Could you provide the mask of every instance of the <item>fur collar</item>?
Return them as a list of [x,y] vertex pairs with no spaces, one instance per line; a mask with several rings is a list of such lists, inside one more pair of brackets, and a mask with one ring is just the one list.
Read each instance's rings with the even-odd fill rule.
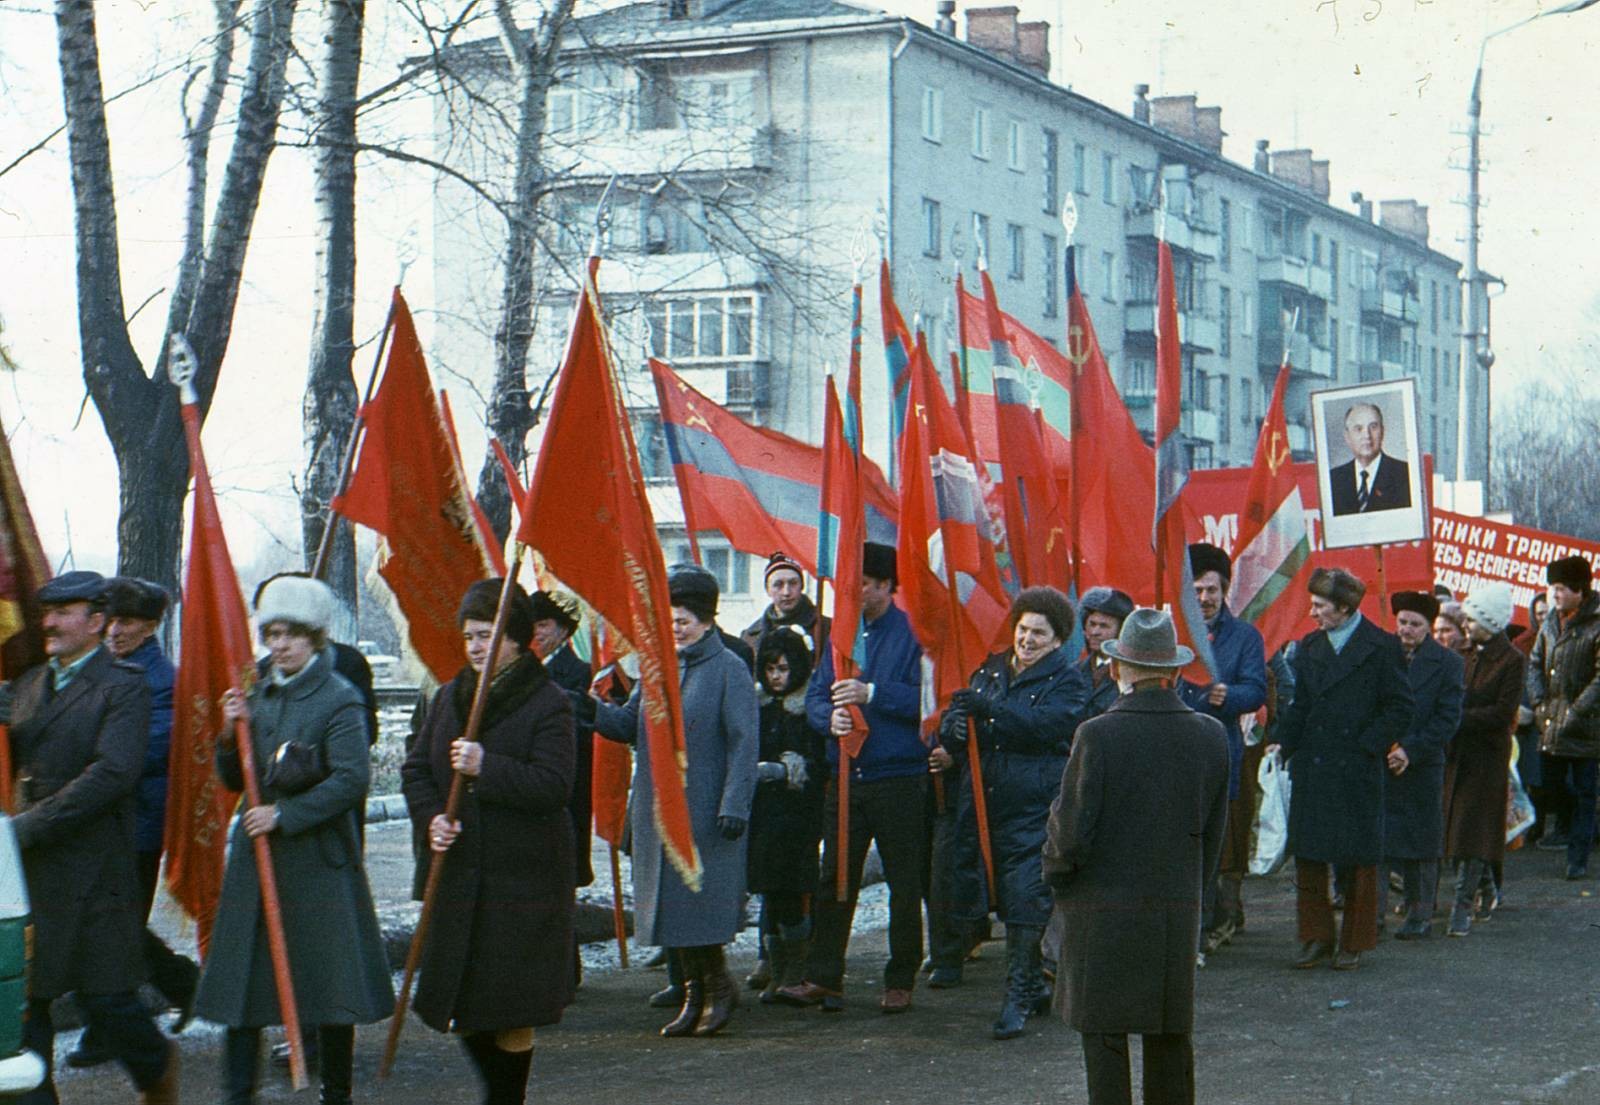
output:
[[[498,722],[524,706],[550,679],[543,665],[533,653],[527,652],[503,668],[491,681],[479,734],[487,733]],[[458,727],[465,730],[478,680],[477,674],[469,665],[451,683],[451,699]]]
[[[801,687],[785,695],[781,700],[782,707],[786,713],[796,716],[805,716],[805,688]],[[763,708],[778,700],[762,685],[758,683],[757,688],[759,706]]]

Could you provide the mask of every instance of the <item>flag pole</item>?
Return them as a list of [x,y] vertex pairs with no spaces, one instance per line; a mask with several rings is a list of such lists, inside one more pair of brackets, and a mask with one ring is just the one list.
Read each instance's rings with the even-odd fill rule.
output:
[[622,900],[622,891],[620,861],[620,855],[616,844],[608,843],[613,895],[612,907],[614,931],[622,969],[628,969],[629,963],[626,935],[626,926]]
[[[969,713],[966,719],[967,727],[967,745],[974,810],[990,905],[997,902],[995,872],[987,809],[987,802],[975,722]],[[968,671],[961,643],[961,635],[957,619],[961,617],[954,570],[947,553],[945,559],[946,590],[950,609],[950,629],[955,647],[957,668],[964,674]]]
[[[430,925],[446,856],[446,853],[432,853],[421,908],[406,959],[402,980],[379,1069],[379,1078],[387,1078],[391,1070],[405,1019],[414,980]],[[494,673],[493,666],[506,632],[510,606],[525,547],[520,541],[513,545],[513,554],[503,581],[492,631],[485,670],[477,680],[466,724],[458,740],[470,743],[476,741],[480,730],[489,689]],[[459,770],[453,776],[443,816],[453,822],[456,818],[466,778]]]
[[[704,565],[698,538],[699,527],[691,500],[691,495],[678,475],[678,464],[672,463],[674,483],[678,490],[684,516],[684,522],[692,559],[696,565]],[[668,405],[667,398],[663,391],[663,382],[658,373],[652,369],[650,374],[658,403],[658,409],[664,422]]]
[[333,538],[342,519],[332,510],[332,501],[342,495],[346,489],[364,430],[364,410],[372,399],[395,321],[396,303],[400,295],[400,284],[395,284],[384,326],[369,375],[361,404],[357,409],[334,491],[329,500],[323,529],[311,570],[311,577],[321,580],[331,555]]
[[[294,992],[280,902],[268,833],[250,837],[259,883],[262,913],[267,935],[269,958],[289,1049],[291,1084],[296,1091],[309,1086],[303,1039]],[[169,377],[180,389],[180,411],[191,456],[202,459],[197,394],[193,384],[197,362],[184,334],[172,335],[168,368]],[[243,782],[246,809],[262,806],[251,727],[247,716],[233,721],[232,730]],[[238,668],[229,662],[230,692],[243,697]],[[214,557],[220,551],[208,544],[205,555]],[[228,571],[212,575],[231,576],[232,565],[219,565]],[[196,478],[204,478],[196,463]]]
[[1379,595],[1379,602],[1377,623],[1382,629],[1387,618],[1389,599],[1385,568],[1384,549],[1383,544],[1374,544],[1372,548],[1376,561],[1376,572]]
[[1073,367],[1069,382],[1069,489],[1071,580],[1075,600],[1082,596],[1081,555],[1079,532],[1081,509],[1079,450],[1082,430],[1082,420],[1079,408],[1078,385],[1083,362],[1077,358],[1087,359],[1086,336],[1082,355],[1073,345],[1072,303],[1076,295],[1075,248],[1074,238],[1078,215],[1075,197],[1070,191],[1062,202],[1061,220],[1063,225],[1063,286],[1067,300],[1065,314],[1067,319],[1066,356]]

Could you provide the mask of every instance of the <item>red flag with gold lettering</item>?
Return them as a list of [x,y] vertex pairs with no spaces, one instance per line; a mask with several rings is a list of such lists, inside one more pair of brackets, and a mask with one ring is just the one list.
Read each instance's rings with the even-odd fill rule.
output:
[[[44,660],[39,613],[34,598],[35,592],[51,575],[6,439],[0,434],[0,679],[11,679]],[[9,739],[5,726],[0,726],[0,806],[10,813],[12,776]]]
[[216,738],[225,726],[219,702],[229,688],[248,689],[255,674],[248,616],[219,517],[201,443],[198,411],[187,401],[180,407],[194,480],[188,561],[183,592],[180,653],[176,676],[164,840],[167,886],[176,902],[197,924],[200,957],[207,952],[221,888],[229,820],[239,796],[222,785],[213,767]]

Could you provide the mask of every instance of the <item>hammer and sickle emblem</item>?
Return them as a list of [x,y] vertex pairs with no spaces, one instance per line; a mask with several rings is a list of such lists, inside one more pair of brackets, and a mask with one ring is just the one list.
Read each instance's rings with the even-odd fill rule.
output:
[[1077,325],[1069,326],[1067,358],[1074,366],[1076,370],[1080,371],[1089,358],[1089,349],[1086,336],[1081,326]]
[[1275,429],[1271,434],[1267,443],[1267,460],[1271,473],[1276,475],[1283,465],[1289,459],[1290,453],[1285,434],[1281,431]]
[[696,410],[695,406],[691,403],[686,405],[688,416],[684,421],[685,428],[701,427],[707,434],[713,434],[712,428],[702,415]]

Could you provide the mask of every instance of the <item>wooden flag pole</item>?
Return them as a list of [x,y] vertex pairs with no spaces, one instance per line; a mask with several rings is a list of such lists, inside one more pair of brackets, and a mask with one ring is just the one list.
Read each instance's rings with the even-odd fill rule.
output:
[[[397,998],[379,1070],[379,1078],[386,1078],[391,1070],[404,1022],[415,975],[425,943],[438,893],[445,858],[449,853],[431,853],[431,861],[420,912],[405,963],[401,988]],[[493,666],[506,632],[510,601],[520,568],[524,547],[520,541],[513,545],[513,556],[504,578],[492,631],[486,670],[478,678],[465,727],[458,740],[474,743],[479,732],[494,671]],[[456,819],[466,777],[458,771],[453,774],[444,814],[451,822]]]
[[357,409],[333,494],[330,498],[323,529],[311,570],[311,577],[321,580],[331,554],[333,537],[341,520],[332,510],[331,502],[346,490],[364,428],[364,408],[371,402],[395,320],[395,301],[399,294],[399,286],[395,285],[386,319],[366,386],[361,406]]
[[1376,560],[1376,571],[1379,596],[1379,603],[1377,623],[1383,628],[1388,618],[1389,598],[1387,585],[1383,545],[1377,544],[1372,547]]
[[[987,809],[987,803],[975,722],[969,714],[967,718],[967,746],[973,804],[990,905],[997,903],[996,880]],[[945,562],[946,586],[950,609],[950,630],[955,644],[956,662],[959,670],[964,673],[968,670],[961,645],[961,635],[958,626],[960,611],[953,566],[947,556]]]
[[626,927],[622,899],[620,856],[617,846],[613,843],[608,843],[612,881],[613,899],[613,921],[621,967],[628,970],[629,964],[626,935]]
[[[281,910],[268,833],[250,837],[258,875],[262,913],[268,940],[269,956],[283,1024],[288,1038],[291,1084],[296,1091],[308,1087],[304,1045],[294,993]],[[199,452],[198,398],[193,382],[198,367],[192,350],[182,333],[172,336],[168,370],[170,380],[180,389],[180,409],[193,456]],[[239,718],[232,725],[247,809],[262,806],[251,728],[247,718]],[[236,668],[231,673],[230,691],[243,699]],[[227,578],[233,569],[225,563],[218,577]],[[208,556],[217,556],[217,549],[207,548]]]

